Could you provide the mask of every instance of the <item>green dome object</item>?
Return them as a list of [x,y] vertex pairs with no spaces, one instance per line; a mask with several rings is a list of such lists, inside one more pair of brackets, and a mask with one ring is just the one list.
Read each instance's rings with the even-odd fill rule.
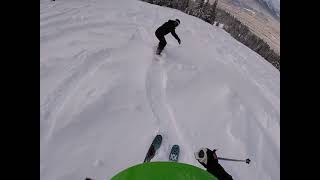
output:
[[122,171],[113,177],[111,180],[219,180],[211,174],[204,170],[194,166],[187,164],[172,162],[151,162],[139,164]]

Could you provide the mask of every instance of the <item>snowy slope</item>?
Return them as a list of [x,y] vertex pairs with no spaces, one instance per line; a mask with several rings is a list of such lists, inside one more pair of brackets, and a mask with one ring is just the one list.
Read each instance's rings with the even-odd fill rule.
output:
[[[41,0],[40,5],[40,74],[41,148],[40,175],[42,180],[71,180],[82,179],[86,176],[101,180],[110,178],[123,169],[142,162],[154,135],[158,133],[163,134],[163,143],[154,161],[167,161],[169,149],[173,144],[179,144],[181,148],[181,162],[195,165],[202,168],[194,158],[192,153],[203,147],[218,148],[218,156],[233,158],[249,158],[253,161],[250,165],[232,162],[220,161],[223,167],[236,179],[257,180],[280,179],[280,72],[260,56],[232,38],[229,34],[194,17],[186,15],[179,11],[134,0],[77,0],[55,1]],[[167,38],[168,43],[162,58],[158,59],[152,54],[157,42],[154,33],[155,29],[170,18],[180,18],[181,24],[176,31],[183,43],[179,46],[175,39],[168,34]]]

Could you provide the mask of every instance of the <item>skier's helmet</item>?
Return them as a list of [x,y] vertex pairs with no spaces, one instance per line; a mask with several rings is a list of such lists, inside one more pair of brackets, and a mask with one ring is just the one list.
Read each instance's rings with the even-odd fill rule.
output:
[[180,23],[180,20],[179,19],[175,19],[176,25],[177,27]]

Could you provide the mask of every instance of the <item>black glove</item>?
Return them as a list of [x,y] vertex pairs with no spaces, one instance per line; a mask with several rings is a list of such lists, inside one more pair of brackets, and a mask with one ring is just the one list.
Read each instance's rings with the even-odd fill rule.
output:
[[217,156],[215,152],[216,152],[216,150],[215,148],[212,152],[211,150],[207,148],[207,152],[205,152],[207,156],[207,161],[206,163],[200,162],[198,159],[198,162],[204,166],[205,168],[212,167],[216,167],[214,166],[218,165],[218,161]]
[[212,152],[210,149],[206,148],[205,147],[206,151],[206,155],[207,159],[205,162],[200,162],[198,158],[199,163],[203,165],[207,170],[208,172],[212,174],[219,179],[224,180],[231,180],[233,179],[231,175],[228,174],[218,162],[218,159],[216,154],[216,150],[215,148]]
[[178,43],[181,44],[181,40],[179,39],[178,38]]

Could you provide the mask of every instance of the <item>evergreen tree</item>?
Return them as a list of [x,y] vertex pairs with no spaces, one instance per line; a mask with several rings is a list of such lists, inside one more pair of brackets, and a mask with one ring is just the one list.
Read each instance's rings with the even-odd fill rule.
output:
[[193,10],[194,12],[194,6],[195,2],[192,0],[190,0],[188,3],[188,5],[184,12],[190,15],[193,15],[194,14]]
[[200,9],[204,7],[204,0],[199,0],[199,7]]
[[169,6],[171,1],[172,0],[154,0],[153,4],[159,5],[162,6]]
[[210,12],[211,6],[209,2],[210,1],[205,1],[207,2],[203,5],[202,10],[203,13],[201,18],[205,21],[211,24],[212,23],[211,20],[211,14]]
[[175,8],[173,9],[178,9],[179,5],[179,0],[171,0],[168,7]]
[[216,10],[218,2],[218,0],[215,0],[214,4],[211,6],[210,11],[209,13],[211,17],[210,20],[212,22],[214,22],[216,19]]
[[204,0],[199,0],[195,2],[197,3],[196,4],[193,11],[193,15],[202,19],[204,13],[203,12]]
[[173,8],[175,8],[182,11],[185,11],[188,6],[188,4],[189,0],[173,0],[175,1],[174,5],[177,6]]

